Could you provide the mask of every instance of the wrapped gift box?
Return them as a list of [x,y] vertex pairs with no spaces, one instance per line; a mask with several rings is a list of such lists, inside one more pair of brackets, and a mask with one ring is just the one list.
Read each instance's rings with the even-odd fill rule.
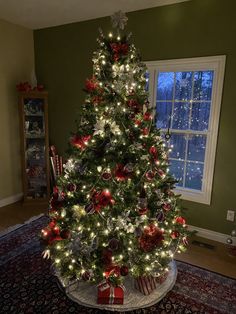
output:
[[142,276],[135,278],[135,288],[139,290],[142,294],[147,295],[148,295],[153,291],[155,290],[157,286],[161,284],[166,280],[168,273],[167,271],[166,273],[159,277],[147,276]]
[[120,286],[114,286],[109,283],[110,282],[106,282],[101,284],[98,286],[98,292],[97,303],[100,304],[123,304],[124,298],[124,289]]
[[141,276],[136,278],[135,279],[135,288],[145,295],[149,295],[157,286],[157,282],[155,278],[152,276]]

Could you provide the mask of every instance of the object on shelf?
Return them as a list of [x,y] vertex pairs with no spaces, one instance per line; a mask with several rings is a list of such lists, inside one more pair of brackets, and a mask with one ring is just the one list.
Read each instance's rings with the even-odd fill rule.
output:
[[114,286],[110,283],[107,281],[102,283],[98,286],[98,290],[97,303],[100,304],[123,304],[124,300],[124,288],[121,286]]
[[50,148],[50,157],[51,167],[52,173],[53,185],[55,185],[55,183],[59,175],[60,176],[62,174],[63,170],[63,160],[61,155],[60,157],[57,153],[56,147],[53,145],[51,145]]
[[36,91],[40,92],[44,90],[44,86],[41,84],[36,84],[38,85],[34,87],[33,88],[29,82],[20,82],[20,83],[16,85],[17,91],[20,92],[27,92]]

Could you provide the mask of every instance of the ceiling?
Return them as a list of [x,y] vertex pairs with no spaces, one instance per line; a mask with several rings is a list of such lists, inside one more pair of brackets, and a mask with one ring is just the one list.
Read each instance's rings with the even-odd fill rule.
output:
[[110,15],[117,11],[121,10],[125,12],[134,11],[159,6],[182,2],[190,0],[19,0],[0,0],[0,18],[13,23],[32,29],[36,29],[60,25],[75,22],[87,20]]

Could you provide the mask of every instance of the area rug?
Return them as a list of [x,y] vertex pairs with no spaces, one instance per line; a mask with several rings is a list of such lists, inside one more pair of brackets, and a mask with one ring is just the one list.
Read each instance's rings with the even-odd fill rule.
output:
[[[105,313],[102,311],[83,307],[71,301],[59,287],[56,279],[50,271],[50,261],[42,259],[41,255],[44,248],[39,239],[40,230],[47,224],[48,218],[45,216],[41,216],[13,229],[11,229],[0,237],[0,312],[5,314],[12,313],[20,314],[31,313],[38,313],[57,314],[61,313],[96,314],[100,314]],[[158,303],[154,306],[144,309],[135,310],[127,313],[133,314],[166,313],[188,314],[195,313],[216,314],[220,313],[231,314],[236,314],[236,280],[181,262],[177,262],[178,271],[178,275],[176,283],[173,289]],[[115,312],[105,312],[108,314]]]

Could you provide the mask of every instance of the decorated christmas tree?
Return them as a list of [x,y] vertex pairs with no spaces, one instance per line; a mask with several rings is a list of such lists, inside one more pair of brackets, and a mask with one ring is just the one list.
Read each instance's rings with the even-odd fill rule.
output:
[[157,279],[166,273],[175,253],[183,251],[186,245],[188,232],[179,204],[179,198],[173,191],[175,181],[168,171],[168,156],[164,141],[155,125],[154,107],[148,101],[146,69],[135,47],[130,41],[131,35],[126,35],[123,31],[127,18],[119,12],[112,17],[115,32],[106,36],[100,31],[97,50],[93,56],[93,76],[85,82],[86,97],[82,109],[81,118],[78,119],[76,132],[71,136],[68,153],[68,159],[64,166],[64,173],[58,180],[50,202],[50,223],[41,233],[47,245],[44,255],[50,257],[61,277],[67,280],[83,280],[98,284],[105,278],[114,285],[118,285],[127,274],[134,277],[151,276]]

